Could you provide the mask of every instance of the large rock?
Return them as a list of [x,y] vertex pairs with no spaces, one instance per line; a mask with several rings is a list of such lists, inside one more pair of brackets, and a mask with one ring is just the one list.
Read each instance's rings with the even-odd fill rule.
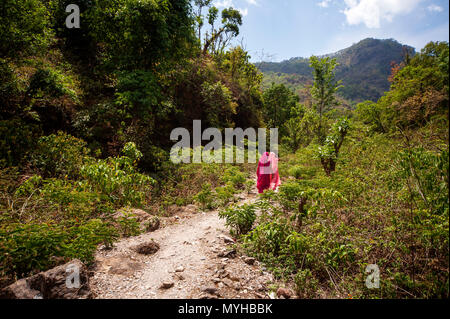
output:
[[159,218],[148,213],[141,209],[122,208],[116,212],[112,217],[116,220],[122,217],[129,216],[136,219],[139,224],[140,224],[140,228],[142,232],[152,232],[156,230],[160,227],[160,222]]
[[154,216],[141,223],[141,229],[145,232],[152,232],[160,228],[160,221],[158,217],[156,216]]
[[150,214],[141,209],[122,208],[117,211],[113,216],[114,219],[117,219],[121,217],[126,217],[124,216],[130,215],[135,218],[140,223],[145,221],[149,219],[151,216]]
[[280,298],[280,297],[284,297],[285,299],[289,299],[295,294],[292,291],[292,290],[285,288],[281,288],[281,287],[277,289],[276,295]]
[[19,280],[11,285],[0,290],[0,298],[7,299],[89,299],[93,297],[90,287],[87,267],[77,259],[75,259],[70,262],[56,267],[45,272],[42,272],[30,277]]
[[14,283],[0,290],[0,299],[31,299],[40,298],[41,294],[40,291],[36,290],[30,288],[28,282],[28,277],[17,281]]

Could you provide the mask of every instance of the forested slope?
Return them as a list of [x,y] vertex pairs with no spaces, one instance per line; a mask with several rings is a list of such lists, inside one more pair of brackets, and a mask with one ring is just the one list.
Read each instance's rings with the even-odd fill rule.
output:
[[[383,95],[389,88],[389,83],[388,79],[392,63],[399,63],[404,60],[407,55],[412,57],[415,53],[414,48],[399,43],[393,39],[383,40],[367,38],[347,48],[332,54],[325,55],[325,57],[337,58],[339,65],[336,69],[336,75],[337,79],[342,80],[343,88],[339,91],[339,95],[351,102],[361,102],[365,100],[370,100],[375,101]],[[309,65],[309,60],[304,58],[293,58],[278,63],[272,62],[267,62],[257,63],[256,65],[265,75],[264,83],[266,87],[273,81],[291,86],[296,91],[301,92],[304,87],[312,83],[312,71]]]

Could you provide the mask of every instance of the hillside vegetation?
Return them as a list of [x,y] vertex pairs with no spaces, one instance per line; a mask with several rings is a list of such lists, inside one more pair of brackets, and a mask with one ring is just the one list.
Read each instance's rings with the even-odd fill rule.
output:
[[[389,88],[389,79],[391,64],[399,63],[403,61],[408,55],[412,57],[415,53],[414,48],[399,43],[393,39],[383,40],[368,38],[338,52],[324,56],[335,58],[339,64],[336,69],[336,75],[337,79],[341,80],[344,87],[340,90],[339,95],[350,103],[368,100],[377,101]],[[264,74],[263,86],[267,87],[272,81],[278,84],[282,83],[290,87],[300,95],[304,95],[305,88],[312,83],[312,71],[309,65],[309,60],[304,58],[293,58],[278,63],[272,62],[263,62],[255,64]]]
[[[236,240],[238,251],[256,257],[279,278],[295,286],[300,298],[449,298],[449,152],[449,77],[449,45],[445,42],[431,42],[419,53],[401,59],[402,46],[392,41],[365,40],[351,50],[328,57],[318,57],[286,63],[287,67],[297,63],[308,81],[300,96],[282,84],[272,84],[262,89],[263,76],[242,47],[230,45],[244,23],[238,10],[228,8],[221,11],[208,0],[80,0],[82,29],[67,29],[65,25],[67,0],[4,0],[1,5],[0,30],[0,287],[77,257],[88,264],[93,262],[98,245],[110,247],[120,238],[138,235],[152,227],[139,224],[138,216],[128,213],[133,208],[140,208],[153,215],[154,220],[174,214],[178,207],[193,204],[203,211],[218,209]],[[181,126],[192,132],[192,120],[201,119],[203,128],[279,128],[279,152],[282,183],[279,192],[267,191],[253,204],[236,206],[240,192],[255,192],[255,164],[175,164],[170,160],[171,130]],[[376,264],[380,271],[380,289],[368,289],[365,285],[368,264]],[[339,94],[359,103],[355,109],[347,108]],[[367,56],[372,49],[377,68],[367,66]],[[381,78],[380,73],[391,81],[384,87],[373,79]],[[380,46],[393,48],[380,57],[376,50]],[[360,63],[360,75],[356,74],[355,63]],[[235,151],[236,147],[220,151]]]

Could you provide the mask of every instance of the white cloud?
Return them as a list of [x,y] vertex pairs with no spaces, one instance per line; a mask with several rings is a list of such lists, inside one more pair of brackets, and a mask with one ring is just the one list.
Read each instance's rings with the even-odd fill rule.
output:
[[357,25],[363,23],[369,28],[380,28],[381,21],[386,20],[391,22],[396,15],[407,14],[414,10],[422,0],[344,0],[347,8],[342,12],[346,15],[347,23],[350,25]]
[[248,15],[248,8],[242,9],[238,8],[240,9],[236,9],[241,13],[241,15],[244,17]]
[[247,0],[245,1],[251,5],[259,6],[259,2],[258,4],[257,0]]
[[[243,17],[247,16],[248,14],[248,8],[243,8],[245,9],[240,8],[236,8],[234,5],[233,0],[221,0],[214,3],[214,5],[218,8],[227,8],[232,7],[239,11]],[[247,2],[256,4],[256,0],[246,0]]]
[[233,7],[233,1],[231,0],[220,0],[215,3],[215,6],[219,8],[226,8]]
[[443,10],[443,8],[437,5],[433,4],[432,4],[428,6],[427,9],[428,11],[433,12],[442,12]]
[[332,1],[330,0],[324,0],[320,2],[317,4],[317,5],[323,8],[327,8],[328,7],[330,2]]

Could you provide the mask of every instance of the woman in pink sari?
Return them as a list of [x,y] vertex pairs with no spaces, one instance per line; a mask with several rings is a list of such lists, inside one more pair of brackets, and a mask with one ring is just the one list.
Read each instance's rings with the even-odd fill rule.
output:
[[266,189],[276,190],[280,184],[280,180],[278,170],[278,159],[274,153],[265,152],[261,157],[258,162],[257,175],[257,187],[259,193],[263,193]]

